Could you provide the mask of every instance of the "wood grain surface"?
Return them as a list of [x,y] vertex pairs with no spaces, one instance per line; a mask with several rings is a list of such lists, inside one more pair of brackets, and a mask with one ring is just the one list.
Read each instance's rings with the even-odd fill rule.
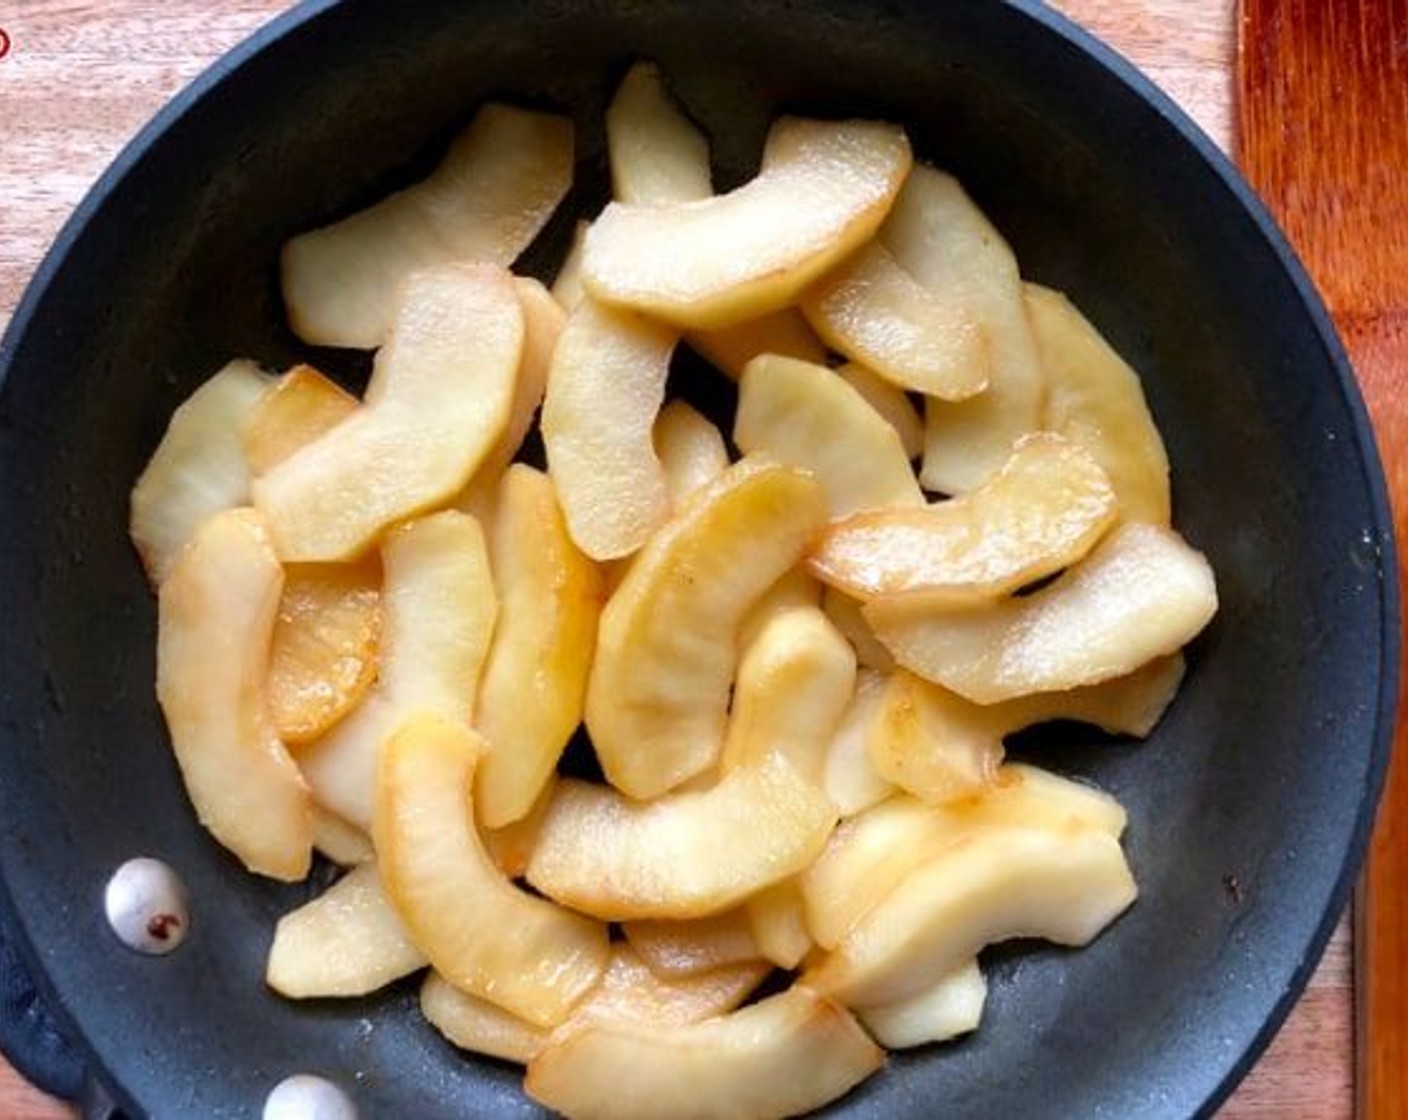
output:
[[[0,326],[7,322],[29,277],[66,217],[117,151],[164,102],[216,58],[289,4],[280,0],[29,0],[0,7],[0,27],[9,36],[10,50],[0,61]],[[1223,149],[1231,148],[1235,0],[1061,0],[1055,5],[1135,62],[1189,111]],[[1347,927],[1342,924],[1306,995],[1268,1053],[1220,1115],[1220,1120],[1345,1120],[1352,1115],[1353,1055],[1351,964]],[[0,1120],[57,1120],[75,1115],[70,1108],[36,1093],[0,1060]]]
[[[1317,278],[1354,363],[1379,435],[1395,513],[1398,541],[1408,540],[1408,400],[1401,388],[1408,361],[1408,184],[1402,176],[1408,163],[1408,0],[1243,0],[1242,52],[1239,59],[1240,160]],[[1391,768],[1359,900],[1355,960],[1366,979],[1358,994],[1358,1114],[1362,1120],[1397,1120],[1408,1115],[1408,842],[1408,766],[1401,749],[1408,740],[1408,722],[1399,719],[1397,763]]]

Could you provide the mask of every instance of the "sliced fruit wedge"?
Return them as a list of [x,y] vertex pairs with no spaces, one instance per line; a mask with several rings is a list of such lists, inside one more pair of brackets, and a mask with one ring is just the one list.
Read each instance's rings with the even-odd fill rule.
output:
[[905,133],[895,126],[863,121],[830,122],[783,118],[771,128],[760,176],[731,193],[704,200],[650,205],[610,204],[587,233],[582,279],[589,292],[601,302],[639,309],[684,327],[710,329],[750,320],[788,305],[803,288],[876,232],[908,172],[912,159]]
[[946,402],[930,396],[926,404],[926,445],[921,480],[926,489],[952,495],[964,493],[979,485],[1002,465],[1018,437],[1040,428],[1044,378],[1024,306],[1018,265],[1009,247],[952,176],[920,165],[910,176],[879,236],[901,267],[939,299],[972,309],[986,340],[991,364],[988,388],[981,394],[961,402]]
[[556,776],[552,775],[544,785],[537,799],[527,813],[511,823],[499,828],[480,827],[481,838],[490,857],[503,874],[511,879],[521,879],[526,873],[527,867],[556,787]]
[[1016,937],[1040,937],[1063,945],[1080,946],[1089,943],[1133,902],[1138,892],[1117,839],[1095,828],[987,828],[929,858],[847,933],[834,950],[804,975],[803,982],[851,1007],[882,1007],[913,998],[976,955],[984,946]]
[[685,116],[667,90],[658,65],[639,61],[627,72],[606,111],[605,124],[614,199],[624,203],[648,203],[707,199],[713,194],[707,139]]
[[1170,530],[1150,525],[1128,524],[1116,529],[1087,558],[1050,585],[1030,595],[985,607],[947,609],[922,602],[924,596],[878,598],[863,608],[867,620],[901,665],[980,704],[990,704],[1030,693],[1072,688],[1124,676],[1155,658],[1171,654],[1197,635],[1217,612],[1217,596],[1213,574],[1205,558]]
[[792,877],[755,894],[745,905],[752,931],[763,957],[784,970],[795,969],[815,946],[806,924],[804,900],[797,879]]
[[726,966],[761,959],[762,954],[746,911],[739,909],[731,909],[721,913],[690,920],[641,920],[623,923],[622,931],[632,949],[653,973],[663,978],[677,978],[698,975]]
[[652,436],[655,451],[661,463],[673,511],[678,511],[689,496],[717,478],[729,466],[729,455],[722,435],[715,425],[684,401],[676,400],[666,405],[657,418]]
[[[924,444],[924,422],[920,414],[904,391],[855,362],[848,362],[838,368],[835,372],[861,395],[897,432],[907,457],[912,461],[922,455]],[[820,364],[824,364],[823,360],[807,358]]]
[[663,1028],[643,1023],[596,1024],[542,1050],[529,1064],[524,1088],[534,1100],[570,1117],[656,1120],[666,1117],[724,1118],[745,1116],[766,1120],[807,1113],[839,1097],[883,1065],[884,1055],[846,1011],[799,986],[726,1016],[694,1024]]
[[159,586],[173,566],[182,547],[193,537],[198,526],[213,514],[248,504],[251,477],[241,435],[243,425],[274,381],[253,362],[240,360],[229,363],[198,388],[173,414],[164,435],[131,493],[130,534],[153,587]]
[[1168,460],[1161,436],[1150,414],[1139,376],[1109,345],[1092,324],[1060,293],[1027,283],[1024,288],[1026,310],[1048,385],[1042,424],[1086,448],[1107,473],[1119,499],[1123,518],[1169,526],[1171,505]]
[[629,796],[650,799],[705,770],[716,761],[723,744],[730,688],[738,658],[737,637],[740,626],[757,599],[800,559],[825,519],[821,488],[802,472],[750,456],[732,467],[702,491],[649,541],[603,611],[586,704],[586,724],[607,779]]
[[988,601],[1063,569],[1083,557],[1116,518],[1117,498],[1109,478],[1084,448],[1050,432],[1021,437],[1001,470],[965,496],[923,507],[862,512],[830,526],[808,562],[813,574],[857,599],[909,592],[924,592],[929,601],[960,604]]
[[492,1002],[540,1027],[562,1022],[604,971],[609,951],[606,927],[515,888],[490,860],[478,836],[472,810],[471,786],[482,743],[470,729],[426,717],[415,718],[383,745],[379,758],[373,838],[387,892],[403,922],[434,968],[454,986]]
[[475,790],[477,817],[486,828],[500,828],[527,815],[552,775],[565,746],[580,723],[604,590],[597,566],[578,550],[570,537],[552,485],[546,474],[517,463],[503,477],[494,529],[490,536],[492,567],[498,579],[499,609],[493,641],[480,686],[475,725],[489,746],[477,772]]
[[564,312],[571,314],[586,296],[582,281],[582,266],[585,249],[585,241],[590,222],[579,219],[575,224],[573,238],[566,256],[560,266],[550,290],[552,295]]
[[315,849],[333,863],[346,868],[354,867],[372,860],[375,855],[370,838],[366,832],[337,815],[315,803],[313,807],[313,841]]
[[832,587],[826,587],[822,593],[821,607],[840,632],[844,634],[856,650],[858,665],[880,672],[888,672],[894,668],[895,660],[889,650],[876,636],[862,612],[862,603]]
[[692,330],[685,333],[686,343],[716,368],[734,380],[739,379],[750,360],[762,354],[775,354],[824,365],[828,357],[826,349],[796,308],[786,307],[779,310],[730,326],[706,330]]
[[295,999],[357,996],[372,992],[427,965],[425,957],[415,945],[384,890],[375,862],[361,864],[316,898],[279,919],[266,967],[266,983],[281,994]]
[[899,668],[889,675],[876,717],[869,729],[867,747],[876,771],[883,779],[931,804],[940,804],[976,794],[993,781],[1003,757],[1002,739],[970,716],[971,704],[948,691]]
[[741,652],[749,649],[755,642],[758,636],[777,616],[791,611],[817,607],[821,598],[821,585],[808,573],[803,565],[798,564],[779,577],[746,614],[738,632],[738,647]]
[[280,556],[287,561],[332,561],[352,558],[366,548],[386,527],[451,498],[469,479],[506,427],[524,344],[524,316],[511,276],[498,266],[466,263],[413,274],[402,288],[392,332],[378,354],[363,406],[356,413],[255,480],[254,503],[267,518]]
[[268,691],[271,715],[277,734],[287,744],[304,743],[323,734],[359,702],[376,677],[381,624],[381,569],[375,557],[352,565],[288,565],[271,646]]
[[740,383],[739,401],[733,432],[734,442],[745,452],[763,452],[787,464],[813,471],[826,490],[830,517],[834,520],[865,510],[924,505],[924,499],[896,430],[835,372],[825,367],[765,354],[750,363]]
[[304,341],[320,345],[373,348],[382,344],[395,319],[399,287],[412,273],[457,261],[479,260],[506,267],[529,245],[570,188],[574,165],[572,124],[568,118],[493,103],[483,106],[430,177],[332,225],[295,237],[283,247],[282,286],[291,327]]
[[827,345],[903,389],[920,392],[942,400],[957,401],[973,396],[987,388],[991,364],[986,339],[974,312],[964,301],[936,294],[909,275],[882,242],[872,241],[822,278],[802,296],[799,307]]
[[805,867],[823,847],[837,817],[825,795],[798,775],[782,756],[772,754],[759,765],[734,770],[708,791],[670,794],[650,802],[634,802],[610,789],[573,780],[561,781],[528,868],[528,882],[547,896],[583,912],[612,922],[652,917],[682,919],[715,914]]
[[976,960],[971,960],[913,997],[891,1005],[859,1011],[858,1018],[870,1034],[882,1045],[891,1049],[905,1049],[948,1040],[978,1029],[986,999],[987,985]]
[[869,747],[871,731],[882,714],[888,676],[873,669],[861,668],[857,672],[854,690],[827,746],[822,784],[824,790],[843,818],[854,815],[891,796],[897,790],[876,769]]
[[664,470],[652,444],[652,431],[663,400],[670,359],[677,337],[672,331],[640,316],[609,309],[587,299],[575,308],[559,338],[549,373],[542,419],[542,433],[550,471],[575,541],[586,554],[601,561],[632,554],[669,516],[670,502]]
[[269,651],[284,577],[260,517],[248,508],[219,512],[203,522],[177,559],[159,590],[156,691],[188,793],[202,824],[251,871],[288,882],[302,879],[310,869],[313,835],[312,806],[308,788],[276,734],[268,713],[267,690]]
[[359,706],[321,738],[300,750],[299,763],[319,802],[358,827],[371,828],[377,753],[384,739],[415,713],[427,713],[467,725],[472,718],[474,701],[499,609],[483,534],[473,516],[453,511],[445,511],[410,523],[388,534],[381,551],[384,580],[382,596],[383,628],[378,680]]
[[243,430],[244,447],[249,468],[254,475],[263,473],[335,426],[357,409],[357,399],[311,366],[300,363],[281,375],[257,401],[244,421]]

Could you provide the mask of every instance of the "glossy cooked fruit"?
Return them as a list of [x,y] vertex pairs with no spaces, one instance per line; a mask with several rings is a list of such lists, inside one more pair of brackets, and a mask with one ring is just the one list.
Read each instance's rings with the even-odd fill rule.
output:
[[729,454],[722,435],[715,425],[686,402],[678,400],[666,404],[657,418],[653,433],[653,444],[663,470],[672,510],[678,512],[687,498],[722,474],[729,465]]
[[386,889],[405,926],[437,972],[458,988],[490,1001],[539,1026],[556,1026],[599,979],[609,957],[606,927],[516,888],[491,862],[479,838],[472,811],[472,781],[482,743],[470,729],[426,717],[413,719],[383,745],[379,758],[373,837]]
[[303,878],[310,868],[313,834],[312,806],[308,788],[278,737],[268,714],[267,683],[269,652],[284,575],[256,512],[243,508],[218,513],[203,522],[162,583],[159,593],[156,690],[185,786],[202,824],[251,871],[290,882]]
[[243,423],[244,448],[250,472],[255,475],[261,474],[338,424],[357,408],[358,400],[310,365],[299,364],[286,371],[259,397]]
[[837,819],[826,796],[796,773],[781,755],[771,754],[758,765],[736,769],[706,791],[671,794],[648,802],[632,801],[610,788],[569,779],[561,781],[529,864],[527,879],[541,893],[577,910],[611,921],[653,918],[685,919],[715,914],[804,868],[821,850]]
[[868,744],[872,730],[882,713],[888,675],[874,669],[862,667],[857,670],[854,690],[827,746],[822,784],[824,790],[843,818],[854,815],[887,798],[896,792],[895,787],[878,773]]
[[947,1040],[978,1029],[986,999],[987,985],[976,960],[970,960],[913,997],[890,1005],[861,1010],[856,1014],[863,1026],[882,1045],[891,1049],[905,1049]]
[[686,1116],[701,1120],[727,1120],[742,1116],[765,1120],[807,1113],[839,1097],[883,1065],[885,1056],[845,1010],[799,986],[728,1015],[693,1024],[663,1028],[639,1022],[596,1024],[542,1050],[530,1063],[524,1088],[539,1103],[578,1120],[656,1120]]
[[708,144],[702,133],[686,119],[669,94],[658,66],[639,61],[625,74],[606,112],[605,121],[613,197],[623,203],[701,200],[712,196]]
[[377,356],[363,405],[354,414],[256,479],[253,486],[254,505],[265,515],[281,558],[287,561],[331,561],[352,558],[368,547],[387,526],[449,500],[466,482],[505,430],[524,346],[524,314],[511,276],[498,266],[476,263],[448,265],[412,275],[401,289],[393,329]]
[[779,310],[729,326],[706,330],[689,330],[684,336],[687,344],[716,368],[734,380],[740,379],[748,363],[758,355],[770,353],[824,365],[827,359],[826,349],[796,307],[785,307]]
[[898,596],[875,599],[863,611],[877,634],[903,666],[982,705],[1033,693],[1072,688],[1126,675],[1155,658],[1176,652],[1204,628],[1216,612],[1217,596],[1213,574],[1205,558],[1170,530],[1142,524],[1127,524],[1116,529],[1084,560],[1048,586],[1028,596],[979,607],[947,608],[926,603],[923,596]]
[[888,648],[877,638],[862,612],[862,603],[830,586],[824,588],[821,601],[822,609],[855,648],[859,666],[886,673],[894,668],[895,660]]
[[282,249],[282,287],[291,327],[304,341],[320,345],[372,348],[382,345],[394,320],[399,288],[410,274],[456,261],[478,260],[507,267],[537,235],[570,187],[574,164],[572,124],[568,118],[492,103],[482,107],[430,177],[334,224],[293,238]]
[[783,118],[771,128],[759,177],[730,193],[705,200],[644,205],[610,204],[586,234],[582,281],[593,296],[604,303],[635,308],[687,328],[713,329],[752,319],[787,306],[804,287],[872,235],[883,220],[911,165],[909,144],[901,128],[865,121],[830,122]]
[[869,729],[866,746],[878,776],[927,802],[940,804],[975,794],[993,781],[1003,757],[1002,737],[970,732],[963,722],[972,706],[948,691],[899,668],[889,675],[874,722]]
[[730,688],[738,659],[737,638],[739,627],[758,598],[800,559],[825,518],[821,488],[802,472],[751,456],[733,466],[703,490],[650,540],[603,611],[586,704],[586,725],[608,781],[630,796],[645,799],[666,791],[713,765],[722,749]]
[[319,805],[315,801],[313,808],[313,843],[317,851],[333,863],[345,868],[352,867],[371,861],[375,857],[370,838],[365,831]]
[[[853,388],[896,430],[907,457],[913,461],[923,453],[924,439],[924,420],[905,391],[875,374],[857,362],[847,362],[837,368],[836,373]],[[824,358],[804,358],[824,365]]]
[[662,920],[646,919],[622,923],[622,932],[632,949],[653,973],[664,978],[686,977],[708,972],[726,966],[760,959],[762,954],[746,912],[740,907],[705,917],[685,920]]
[[793,876],[755,894],[745,905],[750,925],[762,955],[773,964],[787,970],[795,969],[812,950],[815,944],[806,925],[804,901],[797,878]]

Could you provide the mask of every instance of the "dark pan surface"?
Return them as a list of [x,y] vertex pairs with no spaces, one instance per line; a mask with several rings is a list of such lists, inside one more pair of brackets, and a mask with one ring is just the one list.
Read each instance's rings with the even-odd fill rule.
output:
[[[177,402],[230,355],[249,354],[275,365],[306,356],[282,326],[275,283],[276,249],[286,236],[367,202],[424,169],[481,100],[500,95],[573,112],[593,206],[603,193],[600,114],[614,81],[635,56],[655,57],[712,138],[722,186],[748,175],[767,121],[781,109],[877,116],[906,123],[921,155],[957,173],[1009,237],[1029,277],[1067,290],[1140,370],[1175,467],[1177,525],[1215,564],[1224,606],[1192,651],[1189,683],[1151,742],[1130,746],[1077,730],[1043,738],[1023,751],[1109,788],[1131,809],[1129,849],[1144,898],[1108,935],[1080,954],[1040,949],[990,953],[992,992],[982,1031],[958,1045],[901,1056],[835,1111],[849,1116],[1178,1117],[1213,1108],[1259,1052],[1313,968],[1357,867],[1382,772],[1397,659],[1397,605],[1384,492],[1362,408],[1324,314],[1278,236],[1205,138],[1126,66],[1035,4],[921,0],[866,4],[523,3],[424,0],[393,4],[314,4],[279,22],[206,76],[135,143],[81,209],[41,272],[0,351],[0,617],[0,870],[9,895],[0,899],[58,1007],[84,1037],[125,1107],[160,1117],[253,1117],[270,1085],[292,1071],[324,1072],[352,1090],[367,1117],[526,1116],[514,1069],[460,1058],[414,1012],[414,985],[348,1005],[283,1003],[262,988],[263,961],[276,916],[314,892],[252,879],[198,830],[182,792],[153,696],[154,607],[126,538],[127,493]],[[193,888],[196,924],[184,949],[165,961],[126,953],[101,924],[101,888],[116,863],[137,853],[170,859]],[[561,221],[529,259],[536,268],[556,264],[568,223]],[[328,363],[355,384],[361,368],[342,357]]]

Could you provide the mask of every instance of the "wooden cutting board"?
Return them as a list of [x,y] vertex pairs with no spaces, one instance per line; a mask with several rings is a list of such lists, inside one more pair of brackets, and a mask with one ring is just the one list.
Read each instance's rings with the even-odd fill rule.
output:
[[[164,102],[218,56],[289,5],[288,0],[29,0],[0,7],[0,27],[9,37],[9,50],[0,61],[0,328],[8,320],[30,276],[59,227],[119,148]],[[1130,58],[1176,99],[1226,151],[1232,146],[1235,0],[1055,0],[1058,7]],[[1219,1120],[1347,1120],[1352,1114],[1353,1037],[1348,936],[1342,926],[1303,1000],[1272,1048],[1221,1114]],[[4,1120],[59,1120],[74,1113],[34,1091],[0,1060],[0,1117]],[[1342,0],[1303,0],[1332,6]]]

